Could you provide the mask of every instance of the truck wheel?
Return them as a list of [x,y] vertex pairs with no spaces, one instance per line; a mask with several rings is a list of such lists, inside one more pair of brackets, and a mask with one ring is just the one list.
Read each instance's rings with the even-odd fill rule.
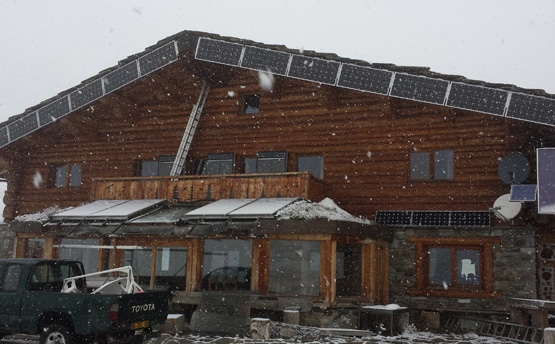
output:
[[64,326],[56,324],[46,326],[43,331],[40,335],[40,344],[73,344],[73,338],[71,332],[67,330]]

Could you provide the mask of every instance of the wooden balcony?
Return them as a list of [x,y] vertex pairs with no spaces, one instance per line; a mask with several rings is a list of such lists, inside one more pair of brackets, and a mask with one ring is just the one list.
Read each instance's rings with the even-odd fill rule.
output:
[[91,200],[110,199],[166,199],[170,201],[186,202],[232,198],[294,197],[298,197],[317,202],[325,197],[325,188],[323,183],[313,177],[307,172],[290,172],[286,173],[264,174],[207,175],[203,175],[168,177],[134,177],[112,178],[100,178],[92,180],[91,193]]

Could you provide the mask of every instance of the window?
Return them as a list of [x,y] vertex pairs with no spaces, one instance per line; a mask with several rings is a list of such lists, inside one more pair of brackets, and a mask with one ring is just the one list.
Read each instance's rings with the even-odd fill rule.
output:
[[414,294],[432,296],[469,297],[492,297],[495,293],[493,289],[493,245],[499,242],[499,238],[486,237],[480,238],[445,238],[410,238],[409,242],[415,242],[415,256],[416,280]]
[[52,181],[53,186],[57,188],[72,187],[80,187],[82,183],[81,174],[81,165],[75,164],[69,165],[65,164],[53,166],[52,171],[53,176]]
[[218,154],[209,154],[203,166],[202,171],[202,175],[221,174],[232,174],[234,170],[234,153],[220,153]]
[[82,262],[87,273],[95,272],[101,270],[98,266],[99,256],[99,248],[96,247],[99,245],[99,239],[79,239],[63,238],[60,243],[58,258],[61,259],[74,259]]
[[356,296],[361,295],[362,289],[362,248],[360,244],[337,243],[336,264],[336,292],[337,296]]
[[260,109],[260,95],[258,94],[249,94],[244,96],[244,114],[255,114],[259,113]]
[[282,294],[307,295],[318,296],[320,291],[320,241],[297,241],[275,240],[270,243],[269,281],[268,291]]
[[410,154],[410,180],[417,181],[419,180],[424,181],[432,179],[437,180],[454,180],[454,150],[438,150],[433,153],[434,158],[433,161],[433,175],[431,174],[432,168],[430,160],[431,153],[427,152],[414,152]]
[[25,258],[43,258],[45,240],[43,239],[29,238],[31,239],[27,239],[25,252],[24,254]]
[[2,286],[2,291],[7,292],[17,292],[18,288],[22,269],[20,265],[8,265],[5,270]]
[[250,240],[233,240],[225,239],[223,240],[205,240],[204,246],[203,267],[202,290],[251,290],[252,243]]
[[256,158],[245,158],[245,173],[281,173],[287,171],[287,152],[283,151],[270,151],[268,152],[258,152]]
[[156,160],[149,161],[145,160],[140,162],[140,169],[139,174],[141,177],[162,176],[169,176],[176,156],[172,156],[166,155],[168,156],[161,156]]
[[301,172],[306,171],[310,173],[313,176],[319,179],[323,179],[324,172],[323,167],[323,156],[304,156],[298,157],[297,164],[297,170]]

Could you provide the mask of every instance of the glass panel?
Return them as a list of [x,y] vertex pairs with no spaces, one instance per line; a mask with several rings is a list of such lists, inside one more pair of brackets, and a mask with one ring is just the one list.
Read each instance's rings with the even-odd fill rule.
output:
[[85,246],[92,246],[99,245],[99,239],[69,239],[65,238],[61,240],[61,245],[78,245],[84,247],[60,247],[58,255],[60,259],[74,259],[82,262],[84,266],[86,273],[90,273],[95,272],[99,270],[98,264],[99,254],[99,248],[89,248]]
[[418,152],[416,153],[411,153],[410,158],[411,169],[410,174],[410,180],[428,180],[430,177],[430,171],[429,152]]
[[156,265],[156,289],[171,290],[185,290],[186,284],[187,252],[187,248],[181,247],[173,247],[169,248],[157,248]]
[[45,240],[43,239],[28,239],[27,242],[27,247],[25,253],[25,258],[43,258],[44,246]]
[[480,253],[478,250],[466,249],[464,250],[457,250],[457,270],[458,268],[457,280],[458,284],[469,285],[476,285],[480,284],[480,279],[481,277],[479,272],[480,262]]
[[224,240],[205,240],[204,246],[203,269],[203,276],[201,288],[204,290],[251,290],[251,284],[252,244],[251,240],[235,240],[228,239]]
[[149,248],[145,249],[140,249],[124,250],[124,266],[132,266],[136,278],[136,282],[144,289],[149,289],[150,287],[151,267],[152,249]]
[[339,296],[353,296],[361,294],[362,262],[361,245],[356,244],[337,243],[336,270],[336,294]]
[[245,96],[244,105],[244,113],[247,114],[254,114],[259,113],[260,108],[259,107],[260,103],[259,98],[261,97],[257,94],[251,94]]
[[269,291],[281,294],[298,295],[319,295],[320,289],[319,281],[320,271],[320,241],[294,241],[276,240],[270,242],[270,254]]
[[433,285],[452,285],[451,257],[451,249],[447,248],[430,248],[429,251],[429,283]]
[[71,165],[70,169],[69,182],[69,186],[72,187],[77,187],[81,186],[81,180],[82,182],[81,175],[81,165]]
[[244,159],[245,165],[245,173],[248,174],[256,173],[256,170],[257,158],[251,157]]
[[174,162],[175,160],[175,156],[162,156],[159,158],[159,162],[157,174],[159,176],[169,176]]
[[275,173],[286,172],[286,162],[287,152],[261,152],[257,154],[257,160],[256,173]]
[[158,172],[158,162],[156,161],[142,161],[141,164],[141,176],[144,177],[156,176]]
[[3,291],[8,292],[14,292],[18,290],[19,283],[21,272],[21,266],[17,265],[11,265],[7,267],[4,278],[3,285]]
[[454,154],[453,150],[439,150],[434,153],[434,158],[435,162],[434,167],[434,176],[436,180],[454,180]]
[[234,157],[233,153],[224,153],[222,154],[209,154],[203,168],[202,174],[208,175],[211,174],[229,174],[233,173],[234,161]]
[[65,165],[59,165],[55,167],[55,173],[54,186],[59,188],[61,187],[65,187],[66,185],[66,180],[67,166]]
[[305,157],[298,157],[298,165],[297,170],[301,172],[306,171],[316,178],[323,179],[323,156],[307,156]]

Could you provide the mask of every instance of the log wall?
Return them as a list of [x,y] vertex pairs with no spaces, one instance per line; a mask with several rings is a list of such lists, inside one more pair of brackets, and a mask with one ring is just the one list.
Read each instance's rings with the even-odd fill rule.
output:
[[[188,157],[186,175],[193,175],[196,162],[211,153],[232,152],[236,155],[235,173],[244,173],[244,159],[261,151],[284,150],[288,152],[288,171],[295,171],[298,156],[322,155],[324,159],[324,176],[325,194],[346,210],[357,215],[373,218],[377,210],[488,210],[499,196],[509,191],[496,174],[499,158],[520,148],[530,155],[526,140],[508,119],[438,106],[277,77],[273,91],[262,91],[259,87],[256,72],[245,70],[233,74],[221,83],[213,84]],[[54,205],[61,207],[76,206],[117,189],[111,187],[101,192],[96,189],[97,180],[109,178],[128,178],[136,175],[137,160],[154,160],[162,155],[176,155],[188,117],[200,91],[200,80],[180,64],[175,64],[117,91],[0,150],[1,157],[8,161],[11,169],[4,217],[9,220],[18,215],[40,211]],[[455,156],[455,180],[414,182],[410,178],[410,152],[430,152],[452,148]],[[61,163],[76,163],[82,166],[83,185],[75,188],[51,188],[52,166]],[[260,93],[260,113],[247,115],[242,112],[244,94]],[[152,197],[142,188],[142,182],[135,181],[126,196]],[[264,182],[253,177],[249,189]],[[168,189],[161,192],[167,197],[170,193]]]

